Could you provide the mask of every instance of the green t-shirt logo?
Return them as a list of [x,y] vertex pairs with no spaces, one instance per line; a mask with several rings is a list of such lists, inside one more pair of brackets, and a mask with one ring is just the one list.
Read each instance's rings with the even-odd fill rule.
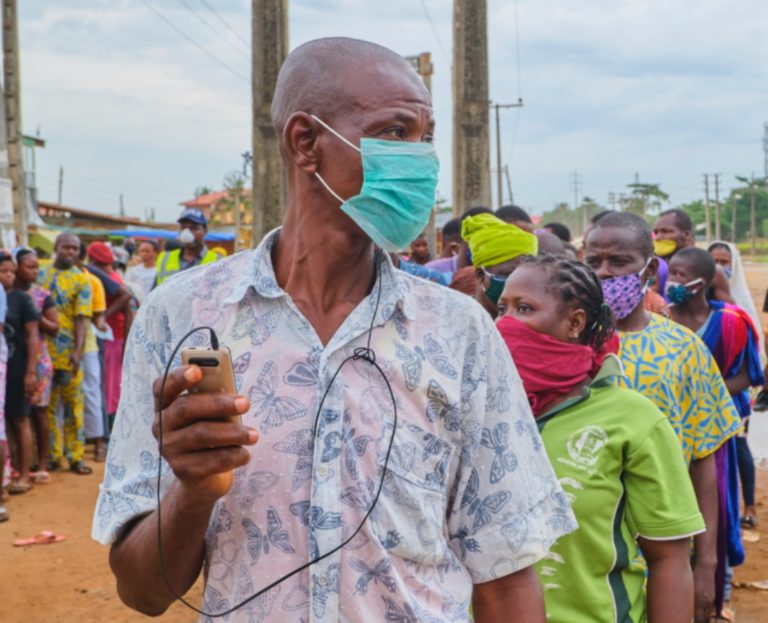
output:
[[608,436],[603,428],[596,426],[587,426],[577,431],[570,436],[566,445],[567,450],[572,460],[578,464],[587,467],[592,467],[597,463],[599,451],[608,444]]

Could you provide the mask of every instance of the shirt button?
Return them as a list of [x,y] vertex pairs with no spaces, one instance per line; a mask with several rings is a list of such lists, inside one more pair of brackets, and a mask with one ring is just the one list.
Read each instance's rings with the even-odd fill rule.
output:
[[326,576],[323,575],[318,578],[318,585],[323,587],[327,585],[327,580]]
[[320,465],[317,471],[319,476],[324,477],[326,476],[328,472],[328,468],[324,465]]

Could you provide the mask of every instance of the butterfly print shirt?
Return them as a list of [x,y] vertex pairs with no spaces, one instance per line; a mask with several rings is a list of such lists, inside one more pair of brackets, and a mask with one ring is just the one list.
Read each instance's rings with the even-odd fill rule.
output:
[[[131,519],[155,509],[158,450],[151,429],[153,414],[152,381],[160,376],[177,341],[194,326],[210,325],[232,354],[239,392],[250,397],[251,409],[242,419],[261,432],[248,466],[236,470],[233,488],[215,504],[206,538],[204,610],[218,613],[241,602],[269,584],[355,535],[342,549],[274,587],[227,617],[227,622],[468,621],[473,584],[499,578],[536,563],[558,537],[576,528],[572,512],[547,459],[520,380],[507,349],[487,314],[469,297],[395,270],[387,256],[381,257],[376,284],[325,347],[290,298],[276,283],[270,255],[277,231],[254,250],[178,274],[149,295],[134,324],[126,347],[122,397],[110,445],[107,467],[93,523],[93,538],[111,544]],[[378,368],[353,353],[366,345],[372,321],[371,345]],[[163,461],[161,494],[170,486],[174,475]],[[189,338],[189,346],[208,344],[204,330]],[[381,486],[381,493],[370,518],[360,527]]]

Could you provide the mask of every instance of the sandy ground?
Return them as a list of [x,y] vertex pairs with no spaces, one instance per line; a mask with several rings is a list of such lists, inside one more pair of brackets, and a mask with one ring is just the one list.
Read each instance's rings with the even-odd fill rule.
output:
[[[51,484],[37,487],[28,494],[12,498],[7,506],[12,520],[0,525],[0,620],[4,623],[130,623],[150,620],[125,608],[116,595],[114,581],[108,565],[108,549],[89,539],[93,510],[104,465],[94,464],[95,472],[92,476],[79,476],[69,473],[54,474]],[[765,503],[768,495],[768,413],[754,415],[750,438],[755,456],[764,459],[758,474],[758,538],[763,527],[768,527],[768,508]],[[736,588],[733,604],[739,623],[764,623],[768,621],[768,592],[747,588]],[[735,583],[768,582],[768,537],[755,543],[747,543],[747,563],[735,571]],[[46,546],[12,547],[15,539],[34,535],[43,530],[51,530],[67,537],[64,542]],[[768,280],[768,265],[747,265],[747,272],[759,310]],[[160,620],[175,623],[198,620],[194,613],[177,604]],[[199,586],[189,596],[195,604],[200,602]]]

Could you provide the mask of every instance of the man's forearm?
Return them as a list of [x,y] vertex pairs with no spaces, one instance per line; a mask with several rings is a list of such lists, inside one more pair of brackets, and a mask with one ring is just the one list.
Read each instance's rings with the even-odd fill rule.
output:
[[501,621],[515,621],[515,623],[544,623],[546,618],[541,584],[533,567],[529,567],[521,571],[489,582],[474,585],[472,603],[474,619],[477,623],[495,623]]
[[[122,601],[130,607],[147,615],[160,615],[177,599],[166,586],[159,557],[157,535],[157,510],[138,520],[112,547],[110,553],[110,564],[117,581],[117,591]],[[175,592],[180,595],[185,594],[196,580],[202,567],[204,552],[204,537],[215,500],[194,497],[175,482],[162,501],[161,506],[163,550],[167,577]]]
[[75,322],[75,350],[81,357],[84,351],[87,331],[87,323],[89,319],[81,315],[76,317]]
[[719,510],[718,504],[717,476],[715,455],[712,454],[702,459],[693,461],[690,467],[690,474],[701,514],[704,519],[706,531],[694,537],[696,563],[715,566],[717,559],[716,547],[717,543],[718,521]]

